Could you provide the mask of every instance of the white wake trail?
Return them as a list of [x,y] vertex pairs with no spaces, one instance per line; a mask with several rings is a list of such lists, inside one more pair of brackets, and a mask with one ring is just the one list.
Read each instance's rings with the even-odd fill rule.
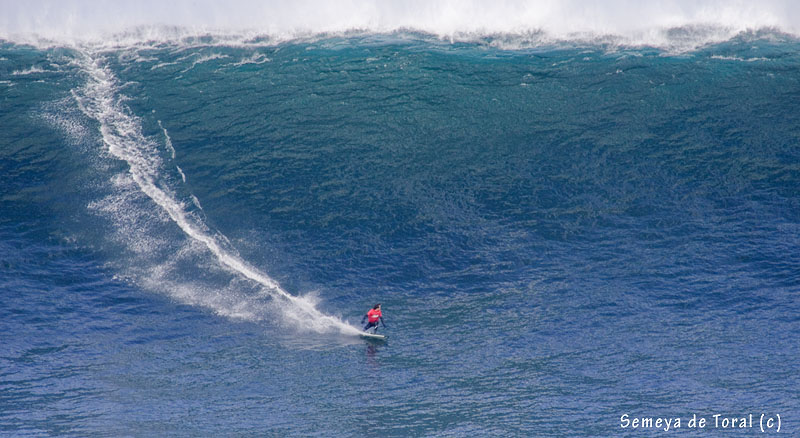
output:
[[[102,139],[110,154],[127,163],[130,177],[141,191],[161,208],[186,236],[203,245],[224,268],[262,286],[263,293],[283,301],[287,305],[281,306],[282,316],[295,323],[298,327],[323,332],[337,331],[348,334],[356,334],[359,330],[340,319],[320,312],[309,299],[293,295],[284,290],[277,282],[242,259],[231,250],[224,247],[225,238],[210,230],[207,225],[190,212],[168,185],[166,178],[161,177],[165,167],[159,154],[158,143],[143,134],[140,119],[131,113],[122,101],[122,97],[117,92],[119,86],[111,71],[103,65],[101,58],[90,53],[83,53],[83,57],[77,61],[88,76],[86,87],[74,95],[82,111],[88,116],[98,122]],[[210,300],[205,304],[214,307],[214,301]],[[256,299],[245,296],[244,301]],[[239,303],[245,307],[249,303]]]

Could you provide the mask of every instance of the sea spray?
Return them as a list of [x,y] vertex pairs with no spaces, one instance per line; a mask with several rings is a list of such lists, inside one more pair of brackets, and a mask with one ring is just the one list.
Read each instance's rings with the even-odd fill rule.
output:
[[94,42],[109,47],[129,47],[145,41],[178,41],[190,39],[203,43],[213,40],[226,44],[274,43],[320,35],[329,36],[360,32],[371,34],[408,32],[426,34],[445,41],[490,41],[504,47],[526,47],[547,45],[560,41],[597,42],[633,46],[653,46],[675,50],[692,50],[705,45],[726,41],[739,34],[769,29],[794,35],[800,34],[800,9],[791,1],[734,2],[713,0],[695,1],[673,0],[654,3],[617,0],[598,3],[580,0],[562,1],[514,1],[492,2],[466,1],[454,6],[452,2],[407,0],[377,2],[358,0],[344,3],[314,0],[259,2],[248,0],[225,2],[181,0],[172,2],[148,1],[132,3],[119,2],[100,8],[90,3],[75,1],[49,2],[45,1],[7,2],[0,20],[0,39],[31,42],[56,41],[78,43]]
[[[349,334],[356,334],[358,330],[337,318],[320,312],[311,299],[290,294],[273,279],[241,258],[221,234],[212,230],[180,200],[162,173],[164,168],[157,142],[143,133],[140,120],[124,105],[122,97],[117,94],[118,86],[112,72],[104,66],[101,56],[85,51],[77,61],[88,77],[85,87],[74,95],[82,111],[88,116],[98,122],[102,140],[111,155],[127,163],[128,171],[125,176],[117,176],[115,184],[121,187],[132,184],[149,199],[156,203],[167,216],[192,242],[183,251],[196,251],[198,246],[211,254],[220,266],[237,276],[259,285],[261,298],[277,298],[282,304],[277,305],[283,318],[294,326],[319,332],[337,331]],[[212,293],[199,296],[196,291],[206,289],[197,283],[175,282],[162,272],[170,268],[168,264],[157,264],[144,275],[137,277],[150,288],[166,289],[171,295],[191,304],[201,304],[225,315],[247,319],[258,319],[259,313],[252,310],[253,305],[257,307],[258,296],[230,296],[226,294]],[[174,158],[174,149],[167,133],[159,121],[165,135],[170,156]],[[138,252],[149,253],[161,244],[157,242]],[[106,213],[119,212],[119,208],[106,208]],[[236,286],[241,279],[234,279],[230,284]],[[200,203],[192,196],[198,209]],[[140,221],[133,220],[130,228]],[[183,172],[177,168],[184,180]],[[228,291],[233,294],[233,286]]]

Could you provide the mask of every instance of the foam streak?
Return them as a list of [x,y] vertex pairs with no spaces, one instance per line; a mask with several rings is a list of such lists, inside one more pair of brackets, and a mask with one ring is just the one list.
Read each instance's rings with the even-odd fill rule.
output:
[[142,192],[155,202],[188,237],[203,244],[220,264],[234,273],[262,285],[270,296],[281,299],[291,305],[285,311],[290,319],[298,322],[311,321],[310,327],[320,332],[336,329],[343,333],[356,333],[357,329],[332,316],[326,315],[316,309],[313,303],[305,298],[292,295],[283,289],[277,282],[224,247],[220,242],[226,240],[223,236],[215,237],[205,224],[191,214],[159,176],[163,165],[158,154],[158,145],[142,133],[140,120],[129,112],[116,93],[118,86],[110,70],[102,65],[100,60],[88,53],[78,62],[90,77],[83,92],[74,94],[82,111],[90,117],[98,121],[103,141],[112,155],[128,163],[130,176]]

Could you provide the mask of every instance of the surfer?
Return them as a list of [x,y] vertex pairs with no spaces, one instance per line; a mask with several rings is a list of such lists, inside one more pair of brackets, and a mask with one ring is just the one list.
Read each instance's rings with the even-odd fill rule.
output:
[[375,332],[377,332],[379,320],[385,329],[386,326],[382,317],[381,308],[381,304],[379,303],[374,305],[372,309],[367,312],[362,318],[362,325],[366,319],[368,321],[364,328],[364,332],[371,328],[375,326]]

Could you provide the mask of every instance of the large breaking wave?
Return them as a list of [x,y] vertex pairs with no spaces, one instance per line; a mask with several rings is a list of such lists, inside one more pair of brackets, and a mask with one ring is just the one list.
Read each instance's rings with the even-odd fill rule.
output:
[[283,41],[311,36],[358,32],[375,33],[420,33],[452,41],[484,41],[488,39],[512,48],[534,46],[562,41],[597,42],[624,45],[661,47],[673,50],[686,50],[727,40],[743,33],[769,32],[796,36],[800,31],[800,3],[778,0],[755,2],[710,0],[692,1],[639,2],[624,0],[601,2],[578,0],[514,1],[492,2],[468,1],[423,1],[415,0],[376,2],[361,0],[334,2],[311,0],[265,2],[238,0],[222,3],[208,0],[163,2],[150,0],[130,3],[97,3],[72,0],[57,2],[40,0],[6,4],[0,22],[0,38],[14,40],[116,44],[123,45],[138,41],[157,41],[182,39],[209,35],[228,44]]

